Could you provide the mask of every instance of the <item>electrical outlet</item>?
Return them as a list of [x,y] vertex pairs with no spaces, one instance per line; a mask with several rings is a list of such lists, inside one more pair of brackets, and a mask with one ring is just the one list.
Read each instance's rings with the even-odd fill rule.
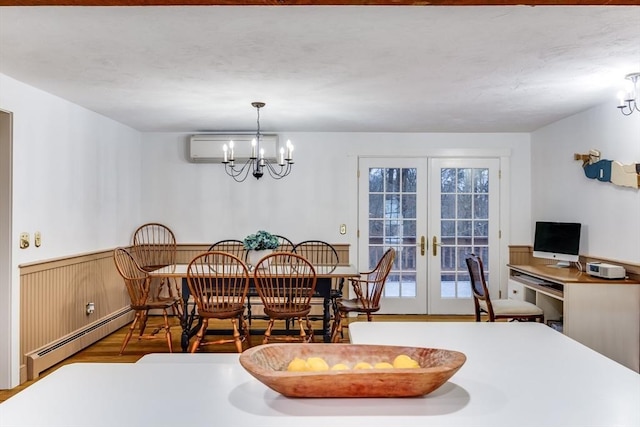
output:
[[95,304],[92,302],[90,302],[86,304],[86,314],[89,315],[93,313],[94,313],[95,309]]

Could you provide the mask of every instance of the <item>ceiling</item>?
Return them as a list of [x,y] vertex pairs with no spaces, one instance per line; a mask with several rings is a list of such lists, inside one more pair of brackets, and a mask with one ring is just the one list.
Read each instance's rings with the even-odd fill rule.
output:
[[256,116],[251,101],[264,101],[260,122],[263,131],[418,132],[528,132],[602,103],[615,103],[626,74],[640,71],[640,6],[448,6],[428,7],[390,6],[291,6],[25,7],[0,7],[0,73],[58,96],[141,131],[175,132],[246,131],[256,128]]

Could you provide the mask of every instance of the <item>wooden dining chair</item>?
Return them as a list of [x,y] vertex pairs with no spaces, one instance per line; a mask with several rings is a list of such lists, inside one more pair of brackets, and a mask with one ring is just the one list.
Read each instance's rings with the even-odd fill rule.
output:
[[380,301],[387,278],[392,268],[396,252],[394,248],[388,248],[378,261],[375,268],[368,272],[360,273],[360,278],[348,278],[356,297],[349,299],[340,298],[337,302],[338,313],[335,317],[332,329],[332,342],[338,342],[342,339],[343,333],[343,328],[348,327],[345,320],[349,313],[367,314],[367,321],[372,321],[372,314],[380,310]]
[[[254,284],[264,307],[264,312],[268,319],[268,323],[262,344],[266,344],[271,340],[278,340],[309,342],[313,341],[313,330],[308,316],[311,310],[311,298],[314,293],[316,284],[316,272],[312,264],[303,257],[297,254],[282,252],[275,252],[262,258],[254,269]],[[285,335],[276,337],[272,336],[273,327],[277,320],[298,322],[299,336]]]
[[277,249],[275,250],[278,252],[292,252],[295,245],[291,240],[284,236],[275,234],[275,235],[278,239],[279,245]]
[[[319,273],[320,271],[329,272],[335,269],[339,263],[339,257],[335,247],[327,242],[319,240],[307,240],[294,245],[293,252],[304,257],[313,264],[316,269],[316,273]],[[337,315],[337,300],[342,297],[344,282],[344,277],[338,280],[335,280],[331,287],[330,302],[332,308],[333,316]],[[311,320],[321,320],[317,318],[310,317]]]
[[485,277],[482,259],[478,256],[472,253],[465,258],[469,273],[474,302],[476,322],[480,322],[482,317],[482,313],[488,314],[488,322],[493,322],[498,319],[523,320],[544,322],[544,314],[542,309],[534,304],[525,301],[514,299],[501,299],[491,300]]
[[[174,233],[169,227],[159,223],[146,223],[137,228],[133,235],[131,252],[135,258],[139,266],[146,271],[152,271],[176,263],[177,245]],[[175,296],[181,297],[181,290],[177,281],[172,279],[165,278],[157,280],[153,285],[158,299],[162,298],[165,287],[169,300]],[[182,306],[174,314],[182,315]]]
[[[130,325],[120,350],[120,355],[122,355],[138,323],[139,334],[138,339],[155,338],[157,333],[164,329],[167,343],[170,352],[172,352],[172,342],[169,322],[168,320],[167,309],[174,308],[180,304],[179,298],[175,297],[170,298],[156,299],[151,291],[151,279],[146,271],[139,266],[131,253],[124,248],[116,248],[113,255],[115,264],[118,271],[124,280],[130,300],[130,307],[135,313],[134,318]],[[148,312],[153,309],[161,309],[164,321],[163,324],[157,327],[149,334],[144,334],[148,318]]]
[[175,236],[171,229],[164,225],[159,223],[148,223],[142,225],[136,229],[133,235],[133,253],[139,265],[145,270],[150,271],[169,265],[176,263],[177,246]]
[[221,240],[214,243],[209,247],[208,252],[224,252],[229,253],[239,258],[246,263],[247,259],[247,251],[242,240],[232,239],[227,239],[225,240]]
[[[187,269],[187,279],[190,292],[195,300],[200,321],[200,325],[190,349],[191,354],[203,346],[215,344],[235,343],[236,348],[239,353],[243,351],[243,341],[250,345],[249,329],[245,317],[245,302],[249,286],[250,277],[246,264],[238,257],[230,253],[219,251],[211,251],[197,256],[191,261]],[[229,319],[232,326],[232,339],[225,338],[211,341],[204,340],[210,319]]]

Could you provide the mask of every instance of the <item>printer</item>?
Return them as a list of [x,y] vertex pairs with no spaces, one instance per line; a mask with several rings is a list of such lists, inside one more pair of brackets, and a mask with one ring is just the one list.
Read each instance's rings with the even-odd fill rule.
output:
[[625,278],[626,274],[624,267],[605,263],[597,262],[587,262],[587,273],[590,275],[607,279],[621,279]]

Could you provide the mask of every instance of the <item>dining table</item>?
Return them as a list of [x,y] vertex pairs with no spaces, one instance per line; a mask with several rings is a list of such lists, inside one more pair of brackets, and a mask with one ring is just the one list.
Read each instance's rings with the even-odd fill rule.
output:
[[[331,299],[339,296],[334,287],[334,282],[340,282],[350,278],[358,278],[360,274],[355,266],[351,264],[340,265],[314,265],[317,278],[314,297],[322,298],[322,336],[325,343],[331,342]],[[182,316],[180,321],[182,330],[181,339],[181,347],[183,352],[187,351],[190,339],[196,334],[200,326],[193,304],[189,311],[190,290],[187,281],[187,272],[189,264],[173,264],[159,268],[148,273],[151,278],[172,279],[181,280],[181,294],[183,302]],[[251,299],[259,297],[252,274],[250,274],[250,281],[247,299],[248,317],[250,322],[254,317],[251,310]],[[198,323],[194,327],[194,321]]]

